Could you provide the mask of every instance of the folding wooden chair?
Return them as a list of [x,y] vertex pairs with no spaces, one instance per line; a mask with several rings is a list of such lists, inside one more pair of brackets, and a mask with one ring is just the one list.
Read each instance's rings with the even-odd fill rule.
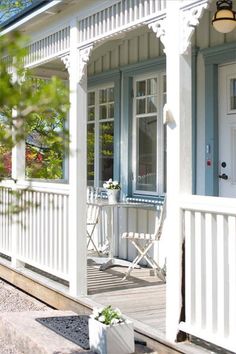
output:
[[100,208],[98,205],[94,204],[87,203],[87,239],[88,237],[87,250],[91,241],[95,251],[97,252],[98,256],[100,256],[100,253],[93,239],[95,229],[98,224],[99,220],[100,212]]
[[158,214],[159,214],[156,218],[154,233],[150,234],[151,233],[127,232],[122,233],[122,239],[128,239],[138,251],[138,254],[128,269],[127,273],[123,279],[125,279],[129,276],[131,272],[140,261],[144,258],[147,262],[154,270],[159,278],[164,281],[166,277],[166,273],[165,269],[160,267],[154,259],[150,256],[148,252],[151,248],[154,243],[159,242],[162,234],[163,225],[166,213],[166,201],[164,200],[163,204],[160,208]]

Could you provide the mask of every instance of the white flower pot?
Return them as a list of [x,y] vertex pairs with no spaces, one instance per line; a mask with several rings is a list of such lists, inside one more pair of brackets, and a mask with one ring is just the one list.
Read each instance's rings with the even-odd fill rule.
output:
[[111,189],[107,191],[108,198],[108,202],[112,204],[115,203],[117,203],[119,200],[120,194],[120,190],[116,189]]
[[94,351],[99,354],[130,354],[135,352],[134,344],[134,333],[133,322],[127,321],[110,326],[108,326],[94,319],[89,318],[89,337],[90,349]]

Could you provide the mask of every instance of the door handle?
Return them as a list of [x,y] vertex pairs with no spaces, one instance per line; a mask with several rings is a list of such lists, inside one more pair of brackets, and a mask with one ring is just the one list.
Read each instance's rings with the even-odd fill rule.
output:
[[220,178],[226,180],[228,179],[228,174],[227,176],[224,172],[223,174],[218,176]]

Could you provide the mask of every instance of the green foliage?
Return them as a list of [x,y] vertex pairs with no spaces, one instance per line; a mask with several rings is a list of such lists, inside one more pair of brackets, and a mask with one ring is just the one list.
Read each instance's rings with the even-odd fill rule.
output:
[[5,21],[11,17],[15,15],[20,11],[25,8],[29,6],[33,3],[33,0],[1,0],[0,5],[0,21],[1,23]]
[[30,71],[24,68],[24,57],[26,53],[26,40],[17,32],[1,37],[0,46],[0,57],[5,59],[0,60],[0,146],[9,150],[18,143],[25,140],[29,146],[29,137],[33,135],[34,147],[45,158],[40,166],[32,163],[27,166],[28,170],[28,176],[35,178],[61,178],[63,157],[68,150],[69,135],[66,127],[66,115],[69,108],[69,94],[68,89],[60,79],[53,77],[48,81],[33,77]]
[[106,325],[114,325],[119,323],[124,322],[124,320],[120,311],[118,308],[114,309],[113,309],[110,304],[109,306],[99,309],[95,308],[91,317],[92,318]]

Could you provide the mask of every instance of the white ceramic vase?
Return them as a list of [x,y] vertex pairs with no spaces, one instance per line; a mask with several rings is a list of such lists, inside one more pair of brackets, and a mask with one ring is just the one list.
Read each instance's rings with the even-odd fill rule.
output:
[[109,326],[102,323],[94,319],[89,319],[89,336],[90,350],[94,351],[98,354],[127,354],[134,353],[135,350],[134,345],[134,332],[133,323],[129,321],[126,321],[115,325]]
[[119,200],[120,194],[120,190],[118,189],[108,189],[107,192],[108,198],[108,202],[112,204],[115,203],[117,203]]

